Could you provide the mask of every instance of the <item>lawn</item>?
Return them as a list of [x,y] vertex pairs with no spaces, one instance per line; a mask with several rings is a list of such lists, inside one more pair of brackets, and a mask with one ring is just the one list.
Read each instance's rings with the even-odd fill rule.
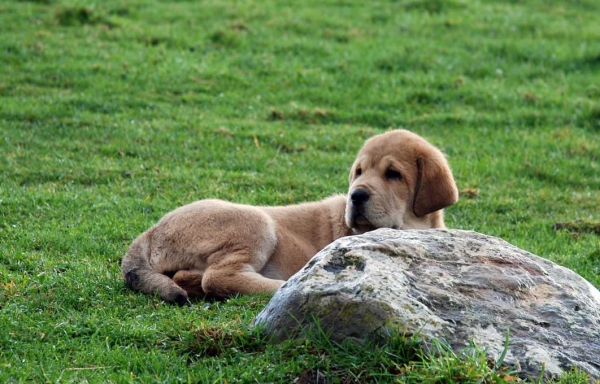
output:
[[[180,308],[126,289],[120,277],[120,261],[131,241],[167,212],[183,204],[208,197],[260,205],[279,205],[315,200],[346,191],[348,170],[358,149],[367,137],[400,126],[425,136],[448,155],[462,198],[446,211],[446,225],[501,237],[520,247],[572,269],[600,289],[600,3],[594,0],[563,1],[421,0],[230,1],[106,0],[5,0],[0,3],[0,382],[140,382],[263,383],[512,381],[511,375],[487,364],[477,351],[463,355],[424,356],[402,337],[379,349],[330,344],[323,334],[306,341],[271,345],[248,325],[270,298],[266,296],[237,297],[223,302],[199,302]],[[563,382],[586,380],[574,371]]]

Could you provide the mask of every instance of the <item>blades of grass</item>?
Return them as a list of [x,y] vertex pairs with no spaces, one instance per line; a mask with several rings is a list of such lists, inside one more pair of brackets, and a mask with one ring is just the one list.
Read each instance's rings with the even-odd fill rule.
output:
[[499,369],[501,367],[508,352],[509,347],[510,333],[510,328],[511,327],[507,326],[503,350],[496,362],[496,367]]

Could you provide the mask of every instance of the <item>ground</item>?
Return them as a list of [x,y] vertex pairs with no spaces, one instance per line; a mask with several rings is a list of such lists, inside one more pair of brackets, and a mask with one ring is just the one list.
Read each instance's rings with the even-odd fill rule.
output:
[[596,1],[352,1],[159,1],[5,0],[0,5],[0,328],[0,380],[6,382],[137,382],[281,382],[430,380],[435,377],[471,380],[508,380],[479,359],[426,358],[399,341],[383,351],[332,346],[323,338],[271,347],[247,326],[269,297],[243,297],[179,308],[125,289],[118,265],[131,240],[176,206],[207,197],[261,205],[286,204],[318,199],[346,191],[348,170],[357,151],[367,137],[400,126],[423,135],[446,152],[462,195],[458,204],[446,210],[447,226],[494,235],[572,269],[600,288],[600,159],[600,4]]

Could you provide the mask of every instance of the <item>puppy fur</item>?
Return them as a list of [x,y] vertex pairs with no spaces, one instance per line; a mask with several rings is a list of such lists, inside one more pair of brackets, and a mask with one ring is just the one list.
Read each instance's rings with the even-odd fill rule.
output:
[[394,130],[368,139],[360,151],[350,171],[348,196],[335,195],[321,201],[281,207],[258,207],[211,199],[197,201],[179,208],[165,215],[158,223],[135,239],[122,261],[122,275],[127,285],[134,290],[150,294],[157,293],[164,301],[181,304],[187,303],[189,297],[226,297],[235,293],[258,293],[275,291],[291,276],[298,271],[319,251],[338,238],[382,228],[409,229],[444,228],[442,209],[458,201],[458,193],[450,168],[443,154],[420,136],[405,130]]

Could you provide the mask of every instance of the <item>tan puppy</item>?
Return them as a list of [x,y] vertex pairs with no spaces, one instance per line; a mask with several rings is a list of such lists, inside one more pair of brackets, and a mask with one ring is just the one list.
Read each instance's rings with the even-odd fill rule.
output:
[[151,294],[157,292],[163,300],[180,304],[187,302],[188,296],[197,297],[211,296],[224,297],[236,293],[255,293],[275,291],[292,275],[301,269],[317,252],[338,238],[383,227],[405,229],[444,228],[442,208],[457,202],[458,193],[451,171],[442,153],[418,135],[405,130],[395,130],[370,138],[359,152],[350,172],[350,187],[348,196],[336,195],[322,201],[282,207],[258,207],[236,204],[218,200],[201,200],[179,208],[167,214],[154,226],[136,238],[121,262],[123,278],[132,289]]

